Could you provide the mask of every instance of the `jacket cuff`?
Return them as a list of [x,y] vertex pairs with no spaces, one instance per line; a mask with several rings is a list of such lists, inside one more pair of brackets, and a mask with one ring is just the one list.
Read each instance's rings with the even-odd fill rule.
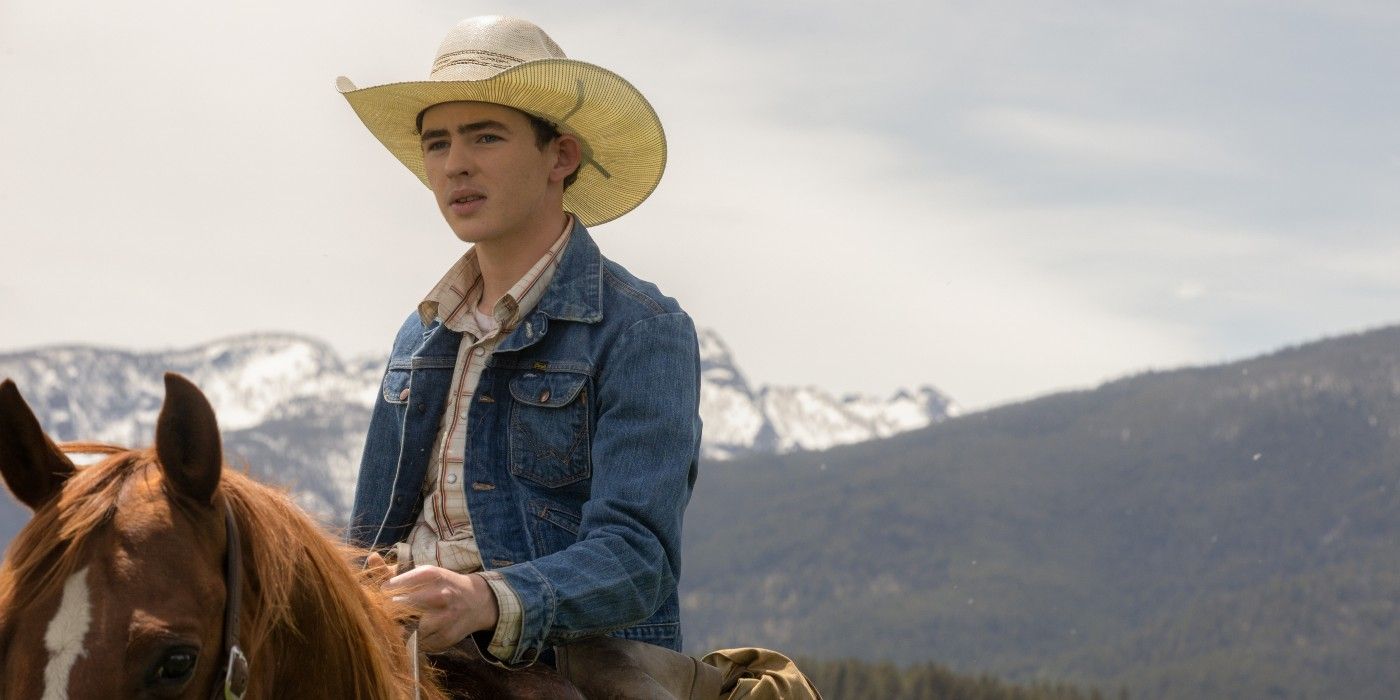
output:
[[515,655],[521,635],[523,617],[520,599],[498,571],[484,571],[478,573],[489,585],[495,597],[499,613],[498,621],[486,651],[501,661],[511,661]]
[[555,592],[551,584],[531,562],[523,562],[491,571],[516,595],[520,610],[520,630],[514,653],[509,659],[504,659],[507,665],[514,667],[525,666],[535,662],[550,645],[545,640],[548,631],[552,628],[557,606]]

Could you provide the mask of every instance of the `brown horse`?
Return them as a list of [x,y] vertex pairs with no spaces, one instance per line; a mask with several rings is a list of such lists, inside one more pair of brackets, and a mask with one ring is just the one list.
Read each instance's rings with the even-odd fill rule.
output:
[[0,696],[7,698],[159,698],[224,696],[226,684],[236,696],[246,687],[248,697],[399,698],[444,698],[432,683],[418,683],[391,603],[375,587],[362,585],[342,549],[283,495],[223,467],[220,440],[212,410],[202,394],[182,377],[166,375],[166,401],[158,420],[154,449],[91,448],[109,455],[100,463],[80,470],[49,440],[11,382],[0,383],[0,471],[13,494],[35,513],[11,545],[0,575]]
[[482,697],[581,697],[549,668],[510,673],[460,654],[441,663],[444,671],[417,673],[402,632],[407,612],[380,591],[375,578],[348,565],[360,555],[334,541],[284,495],[223,467],[221,443],[212,408],[196,387],[178,375],[166,374],[166,400],[158,419],[154,449],[132,450],[93,444],[69,445],[70,451],[106,453],[102,462],[80,469],[46,435],[10,380],[0,383],[0,472],[13,494],[35,512],[12,544],[0,572],[0,698],[188,698],[211,697],[445,698],[435,681],[441,677],[455,689],[471,687]]

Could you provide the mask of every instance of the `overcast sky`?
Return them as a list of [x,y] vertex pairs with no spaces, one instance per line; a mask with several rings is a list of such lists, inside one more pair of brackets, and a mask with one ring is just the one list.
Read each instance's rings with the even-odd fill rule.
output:
[[0,350],[77,342],[142,349],[178,347],[254,330],[292,331],[324,339],[346,355],[386,352],[398,323],[462,250],[424,188],[371,137],[332,86],[342,73],[361,85],[425,78],[438,42],[456,20],[473,14],[512,13],[540,23],[572,58],[598,63],[628,77],[651,99],[667,128],[671,158],[660,188],[638,211],[594,231],[604,252],[680,300],[700,324],[723,335],[752,381],[884,394],[902,386],[933,384],[972,409],[1155,368],[1237,359],[1298,341],[1400,322],[1400,6],[1392,2],[784,2],[237,2],[56,3],[46,0],[0,1]]

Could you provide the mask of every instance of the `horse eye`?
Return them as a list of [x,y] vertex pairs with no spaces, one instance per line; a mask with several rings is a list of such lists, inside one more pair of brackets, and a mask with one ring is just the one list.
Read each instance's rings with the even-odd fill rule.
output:
[[166,651],[147,674],[146,682],[147,686],[166,685],[177,685],[189,680],[195,668],[198,657],[195,649],[187,647],[177,647]]

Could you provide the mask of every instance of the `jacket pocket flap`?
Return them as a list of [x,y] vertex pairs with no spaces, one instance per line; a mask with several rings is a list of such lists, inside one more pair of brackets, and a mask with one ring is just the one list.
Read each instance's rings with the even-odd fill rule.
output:
[[528,372],[510,380],[510,392],[515,401],[534,406],[556,408],[566,405],[575,399],[587,381],[587,375],[561,372]]
[[540,499],[529,499],[528,504],[529,508],[536,516],[561,528],[574,535],[578,534],[580,528],[581,516],[565,508],[551,502]]
[[389,403],[398,404],[407,403],[411,376],[412,372],[408,369],[395,369],[391,368],[386,373],[382,383],[382,392],[383,400]]

